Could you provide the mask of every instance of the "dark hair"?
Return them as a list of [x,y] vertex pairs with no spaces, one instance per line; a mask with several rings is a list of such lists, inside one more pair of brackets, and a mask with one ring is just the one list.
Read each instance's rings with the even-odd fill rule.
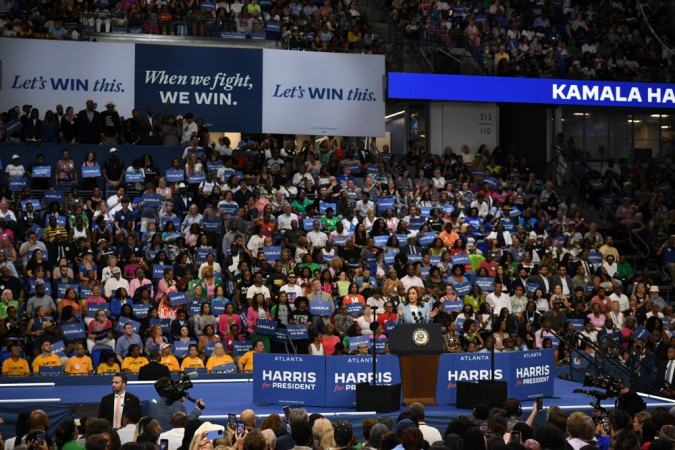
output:
[[310,426],[309,421],[304,420],[294,422],[291,428],[291,435],[296,444],[300,446],[304,444],[306,445],[312,437],[313,435],[312,427]]
[[535,432],[534,437],[541,446],[542,449],[559,450],[564,450],[566,447],[565,433],[559,428],[553,425],[547,423],[537,428]]
[[73,420],[66,420],[60,424],[57,428],[55,432],[55,441],[58,448],[63,448],[63,445],[70,441],[74,440],[73,437],[77,428]]

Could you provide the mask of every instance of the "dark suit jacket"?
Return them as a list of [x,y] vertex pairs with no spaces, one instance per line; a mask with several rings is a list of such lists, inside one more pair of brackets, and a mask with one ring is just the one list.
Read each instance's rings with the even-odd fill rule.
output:
[[571,277],[569,275],[565,275],[565,276],[563,280],[559,275],[555,275],[551,280],[550,287],[551,285],[551,291],[554,291],[553,290],[556,285],[561,285],[559,286],[564,287],[564,284],[567,284],[570,296],[573,294],[574,288]]
[[[103,418],[109,421],[114,427],[114,415],[115,401],[114,394],[112,393],[105,396],[101,399],[98,415],[98,418]],[[139,398],[132,394],[125,392],[123,407],[123,414],[130,409],[136,409],[141,411],[141,404]]]
[[[19,215],[18,220],[18,222],[20,226],[24,229],[28,228],[26,224],[28,220],[28,214],[27,212],[23,212]],[[33,214],[33,223],[39,225],[39,226],[43,226],[42,218],[38,211],[34,211]]]
[[[159,134],[161,130],[161,126],[158,121],[156,116],[152,116],[152,123],[149,117],[146,115],[141,117],[140,121],[141,127],[141,145],[157,145],[159,142]],[[151,137],[150,135],[151,130],[153,134]]]
[[655,356],[655,367],[659,367],[662,362],[667,361],[668,344],[662,340],[656,345],[652,343],[652,351]]
[[531,281],[534,283],[539,284],[539,286],[544,292],[544,297],[547,298],[552,291],[553,290],[553,286],[552,279],[549,277],[547,278],[548,282],[549,288],[547,289],[545,284],[544,283],[542,275],[536,275],[534,276],[533,276]]
[[274,448],[277,450],[290,450],[296,446],[296,444],[294,440],[291,435],[292,434],[287,434],[285,435],[280,437],[277,441],[277,446]]
[[150,361],[150,363],[142,367],[139,371],[138,377],[138,381],[155,381],[165,376],[167,377],[171,377],[170,370],[165,366],[156,361]]
[[24,140],[31,140],[33,139],[38,140],[42,140],[43,134],[43,128],[42,123],[43,125],[42,119],[38,118],[35,122],[31,119],[28,119],[25,124],[24,135]]
[[[579,266],[583,265],[580,259],[579,261],[572,263],[568,272],[571,276],[575,276],[577,275],[577,271]],[[593,264],[589,262],[588,261],[588,266],[590,273],[586,274],[589,276],[594,276],[596,271]]]
[[189,206],[193,203],[193,194],[186,193],[187,202],[179,195],[173,195],[174,210],[175,214],[182,220],[181,216],[186,214],[189,210]]
[[98,111],[94,111],[93,120],[89,122],[86,109],[78,112],[79,134],[78,142],[85,143],[100,144],[100,135],[101,131],[100,124],[100,114]]
[[514,289],[519,286],[523,288],[524,293],[528,293],[527,292],[526,282],[523,282],[520,277],[519,277],[515,279],[512,284],[512,289]]
[[[667,381],[666,375],[668,361],[667,359],[661,362],[658,366],[657,374],[660,376],[656,383],[659,389],[670,389],[672,385],[675,388],[675,371],[673,375],[673,379]],[[668,382],[671,384],[664,384],[661,378],[665,378],[667,383]]]
[[412,247],[416,248],[415,249],[416,254],[422,255],[422,247],[416,245],[412,246],[408,244],[407,244],[400,247],[401,250],[400,250],[402,254],[408,255],[412,254]]
[[[649,384],[654,385],[655,379],[653,372],[647,370],[646,367],[653,368],[655,367],[655,356],[653,352],[645,350],[645,354],[641,361],[645,365],[640,365],[640,378]],[[634,368],[634,362],[631,356],[627,361],[626,366],[632,371]]]

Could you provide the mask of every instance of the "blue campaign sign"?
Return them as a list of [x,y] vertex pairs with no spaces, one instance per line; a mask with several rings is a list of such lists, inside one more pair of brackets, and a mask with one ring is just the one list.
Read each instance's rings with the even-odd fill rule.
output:
[[65,228],[66,226],[66,220],[67,220],[66,216],[54,216],[56,217],[57,225],[58,225]]
[[475,284],[485,291],[492,291],[494,288],[494,279],[489,277],[477,277],[475,281]]
[[124,324],[126,323],[130,323],[133,328],[134,326],[134,333],[138,333],[138,332],[141,328],[141,323],[135,320],[132,320],[125,317],[120,317],[119,321],[117,323],[117,331],[122,332],[124,331]]
[[385,253],[384,256],[384,260],[386,264],[390,265],[394,263],[396,255],[396,253]]
[[420,267],[420,278],[424,280],[427,280],[429,277],[430,267]]
[[201,9],[204,10],[211,11],[215,11],[216,9],[216,3],[214,2],[202,2],[201,5]]
[[386,198],[380,198],[377,204],[377,208],[378,212],[382,213],[386,211],[388,209],[394,209],[394,199]]
[[361,303],[357,302],[355,303],[351,303],[347,304],[347,314],[352,316],[357,315],[362,315],[363,313],[363,307]]
[[337,210],[336,203],[328,203],[320,202],[319,205],[319,213],[323,215],[324,213],[325,215],[325,210],[330,207],[331,209],[332,207],[335,212]]
[[143,318],[147,317],[149,309],[153,306],[150,304],[138,303],[140,304],[133,304],[132,307],[134,315],[139,318]]
[[421,262],[423,258],[423,255],[419,254],[410,254],[408,255],[407,255],[409,264],[410,263],[414,263]]
[[381,236],[376,236],[374,239],[375,246],[379,247],[383,247],[387,245],[386,244],[390,236],[386,235],[379,235]]
[[439,264],[440,262],[440,256],[430,256],[430,264],[433,266],[435,266]]
[[210,173],[217,173],[219,169],[224,168],[224,163],[220,161],[214,162],[209,161],[208,163],[207,161],[207,171]]
[[219,316],[225,313],[225,310],[226,302],[222,301],[217,301],[213,300],[211,304],[211,308],[213,316]]
[[33,224],[31,227],[32,230],[36,233],[38,241],[39,240],[40,240],[43,235],[45,230],[40,226],[36,224]]
[[568,319],[568,322],[572,323],[574,330],[580,331],[583,330],[584,326],[584,319]]
[[27,179],[26,177],[19,177],[21,178],[14,177],[10,177],[10,180],[9,189],[13,191],[19,191],[28,186]]
[[593,282],[589,282],[586,287],[585,292],[585,294],[590,295],[593,293],[594,288],[594,284]]
[[[356,385],[363,383],[372,383],[373,376],[372,361],[373,356],[365,355],[326,357],[326,393],[326,407],[340,407],[353,408],[356,404]],[[376,381],[378,385],[391,385],[401,383],[401,377],[398,356],[392,355],[379,355],[377,359],[377,366]]]
[[[456,402],[457,382],[461,381],[474,382],[491,379],[491,355],[487,353],[453,354],[444,353],[440,357],[438,368],[438,375],[436,393],[436,399],[438,403],[448,404]],[[495,366],[494,379],[498,381],[504,381],[508,373],[508,354],[497,353],[495,356]]]
[[256,322],[256,327],[253,328],[256,334],[270,335],[274,336],[277,329],[277,321],[271,320],[272,321],[257,319]]
[[430,245],[436,238],[437,237],[435,233],[431,232],[426,232],[419,240],[419,245]]
[[335,245],[340,246],[344,246],[346,242],[347,239],[351,239],[348,237],[337,237],[332,239]]
[[71,324],[62,324],[61,328],[63,336],[69,340],[78,339],[85,339],[86,335],[84,325],[83,323],[75,323]]
[[45,289],[45,294],[51,296],[52,292],[51,291],[51,283],[45,283],[39,282],[36,280],[31,280],[29,281],[30,289],[30,293],[35,293],[35,290],[38,285],[42,285]]
[[253,385],[253,402],[258,403],[316,406],[325,406],[326,374],[326,357],[322,356],[302,355],[289,355],[257,353],[254,356]]
[[275,21],[267,21],[265,27],[266,31],[271,32],[280,32],[281,22]]
[[533,295],[535,292],[540,286],[538,283],[527,281],[526,284],[526,293],[530,295]]
[[181,305],[187,304],[187,300],[185,292],[181,291],[176,291],[172,292],[169,292],[168,294],[171,305],[175,307]]
[[160,279],[164,277],[164,270],[168,269],[172,269],[173,267],[169,265],[153,264],[152,269],[152,278],[156,279]]
[[632,336],[634,340],[641,338],[646,340],[651,334],[643,325],[639,325],[637,329],[633,334]]
[[58,285],[57,283],[57,297],[59,298],[63,298],[67,289],[71,288],[75,290],[76,295],[79,299],[79,285],[77,284],[63,284],[59,283]]
[[360,335],[362,336],[348,337],[348,343],[349,351],[357,350],[358,346],[363,343],[365,343],[369,349],[372,347],[372,338],[368,335]]
[[285,328],[277,328],[277,329],[273,338],[272,339],[273,342],[284,344],[287,342],[287,337]]
[[[549,397],[553,395],[554,349],[523,352],[514,352],[508,353],[508,362],[509,366],[507,378],[508,386],[508,396],[515,398],[520,401],[527,400],[531,400],[537,396]],[[497,363],[499,359],[494,360]]]
[[176,340],[173,344],[173,355],[177,357],[183,357],[187,355],[189,351],[189,345],[196,344],[196,341],[182,341]]
[[57,355],[61,357],[66,356],[65,353],[65,346],[63,341],[59,341],[54,343],[51,345],[51,353]]
[[613,341],[617,344],[621,344],[623,339],[623,336],[621,332],[617,331],[616,332],[608,333],[607,336]]
[[464,305],[462,300],[460,299],[453,301],[444,301],[443,304],[446,313],[447,312],[452,312],[461,311]]
[[57,203],[62,204],[63,200],[63,191],[61,190],[45,190],[43,199],[47,205],[53,201],[59,202]]
[[[101,171],[100,166],[96,165],[92,166],[81,166],[81,170],[82,176],[83,178],[96,177],[100,177],[101,175]],[[141,183],[143,180],[143,174],[141,173],[140,172],[141,176]],[[130,172],[126,172],[127,176]]]
[[205,351],[205,355],[208,357],[210,357],[213,353],[216,342],[214,341],[208,341],[206,342]]
[[328,316],[331,314],[331,303],[326,301],[319,301],[315,300],[313,301],[309,301],[309,308],[311,313],[315,315]]
[[197,249],[196,255],[197,257],[197,262],[200,263],[205,262],[208,254],[212,254],[217,257],[217,249]]
[[411,219],[410,220],[410,226],[415,226],[420,227],[424,224],[425,220],[424,218],[420,217],[416,217]]
[[145,202],[145,206],[150,206],[154,207],[161,206],[162,202],[162,198],[160,194],[143,194],[141,198],[142,201]]
[[60,366],[40,366],[39,369],[39,374],[42,375],[58,375],[63,373],[63,366],[59,365]]
[[490,189],[493,189],[497,187],[498,183],[498,179],[493,177],[486,177],[482,180],[487,183]]
[[388,335],[390,331],[394,329],[396,327],[397,323],[396,321],[385,321],[386,328],[384,333]]
[[384,355],[386,351],[385,347],[388,340],[387,338],[376,338],[375,345],[375,353],[379,354]]
[[430,213],[431,209],[433,209],[433,207],[424,206],[420,208],[420,214],[422,217],[429,218],[431,214]]
[[442,204],[438,206],[440,206],[443,214],[445,215],[449,215],[453,213],[451,212],[454,212],[455,207],[449,204]]
[[35,199],[32,199],[28,200],[24,200],[20,202],[23,211],[26,211],[26,205],[30,203],[31,205],[32,203],[33,207],[34,211],[38,211],[42,210],[42,206],[39,200]]
[[[99,310],[103,310],[107,313],[109,310],[110,305],[107,303],[90,303],[87,307],[87,317],[94,317],[96,312]],[[82,286],[80,291],[80,295],[84,298],[84,295],[81,293],[88,287]]]
[[475,170],[471,170],[471,174],[473,177],[477,177],[479,178],[484,176],[485,172],[485,171],[481,169],[477,169]]
[[467,254],[463,253],[458,253],[451,257],[452,263],[455,264],[470,264],[470,260]]
[[263,251],[267,260],[272,260],[276,261],[281,259],[281,251],[282,251],[280,246],[271,246],[267,247],[263,247]]
[[232,351],[234,356],[242,356],[247,352],[253,350],[252,340],[246,340],[244,341],[233,341],[232,346]]
[[[389,98],[423,100],[489,102],[551,104],[568,105],[642,107],[655,108],[675,108],[675,91],[660,84],[652,83],[612,82],[581,80],[531,79],[504,77],[422,74],[414,73],[388,73]],[[462,89],[453,88],[460,85]]]
[[470,291],[471,293],[472,288],[472,284],[471,283],[467,281],[460,283],[454,282],[453,280],[452,284],[456,293],[461,296],[468,295]]
[[150,325],[153,326],[159,324],[163,332],[168,332],[170,327],[171,320],[169,319],[150,319]]
[[4,124],[3,123],[3,128],[4,132],[8,135],[11,135],[15,133],[23,128],[23,124],[19,117],[16,117],[16,118]]
[[292,340],[308,339],[308,331],[306,326],[302,325],[293,325],[289,324],[286,328],[286,333],[290,338]]
[[369,164],[367,167],[367,174],[370,175],[375,175],[379,174],[379,167],[375,165]]
[[236,371],[236,367],[234,363],[228,363],[223,365],[215,366],[212,368],[212,372],[216,373],[232,373]]
[[[138,44],[135,48],[135,105],[156,105],[170,103],[183,108],[197,107],[201,116],[210,118],[213,129],[245,129],[251,132],[262,132],[262,64],[263,54],[262,49],[212,48],[187,47],[178,45],[158,47],[154,45]],[[199,60],[203,63],[187,67],[179,61]],[[225,73],[219,61],[231,61]]]
[[189,305],[189,314],[192,316],[196,316],[200,314],[201,312],[201,303],[193,303]]
[[209,232],[220,232],[222,228],[222,223],[220,219],[204,219],[202,223],[203,230]]
[[200,184],[206,181],[206,175],[204,174],[200,174],[190,173],[188,179],[188,184]]
[[223,212],[225,215],[236,216],[237,214],[238,207],[237,205],[229,204],[223,204],[219,205],[219,207]]
[[512,217],[516,217],[522,214],[522,213],[518,208],[514,207],[512,207],[509,213],[509,216]]
[[602,254],[599,252],[589,252],[588,255],[588,261],[593,264],[601,264],[602,262]]
[[516,232],[515,231],[515,225],[512,221],[508,220],[503,220],[499,222],[504,228],[504,230],[510,233]]
[[356,163],[348,163],[342,164],[342,168],[349,168],[353,174],[355,172],[360,172],[361,167],[360,164],[355,162]]
[[302,219],[302,223],[304,231],[305,230],[312,230],[313,228],[313,222],[317,219]]
[[184,181],[185,177],[184,171],[182,170],[168,170],[167,169],[166,174],[167,181],[171,182],[175,182]]
[[[163,230],[168,222],[173,222],[176,229],[179,230],[182,224],[180,219],[178,217],[170,218],[166,217],[162,218],[162,228]],[[167,238],[172,237],[173,234],[176,238],[181,236],[180,232],[176,231],[176,232],[172,233],[172,235],[167,236]]]

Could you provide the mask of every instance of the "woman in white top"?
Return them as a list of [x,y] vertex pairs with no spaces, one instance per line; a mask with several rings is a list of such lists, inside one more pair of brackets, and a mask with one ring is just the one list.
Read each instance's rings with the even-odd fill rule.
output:
[[312,334],[312,342],[309,347],[309,355],[315,355],[324,356],[324,348],[322,343],[323,335],[317,331],[313,331]]
[[6,174],[6,180],[9,185],[10,182],[10,178],[20,178],[24,177],[25,173],[24,166],[20,164],[19,159],[19,155],[16,154],[12,156],[12,162],[7,165],[5,170]]
[[608,317],[612,319],[614,326],[620,329],[623,327],[624,317],[623,313],[620,310],[620,303],[617,301],[611,301],[611,309],[609,313],[608,312]]
[[370,324],[374,321],[374,317],[372,315],[372,309],[370,305],[366,304],[363,308],[363,315],[355,321],[360,325],[361,329],[361,335],[372,335],[373,331],[370,328]]
[[371,231],[373,225],[378,218],[375,209],[372,208],[368,210],[367,215],[364,219],[362,223],[365,227],[365,231],[370,232],[370,229]]
[[434,173],[434,177],[432,179],[433,185],[435,189],[440,190],[444,189],[446,184],[446,182],[445,178],[441,175],[441,171],[437,168]]
[[159,185],[156,189],[156,194],[160,194],[162,197],[162,201],[169,201],[173,199],[172,193],[172,189],[171,188],[167,186],[167,179],[164,177],[160,177],[159,181]]

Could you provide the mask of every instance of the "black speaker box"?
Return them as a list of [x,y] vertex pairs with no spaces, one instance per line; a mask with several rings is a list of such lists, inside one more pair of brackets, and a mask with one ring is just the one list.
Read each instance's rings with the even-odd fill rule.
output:
[[401,384],[387,385],[378,385],[374,386],[368,383],[356,384],[356,410],[360,412],[367,411],[374,411],[378,413],[388,413],[400,410],[401,396]]
[[487,381],[467,382],[458,381],[457,384],[456,408],[473,410],[476,404],[482,403],[490,407],[502,407],[508,397],[507,392],[507,382],[503,381]]

